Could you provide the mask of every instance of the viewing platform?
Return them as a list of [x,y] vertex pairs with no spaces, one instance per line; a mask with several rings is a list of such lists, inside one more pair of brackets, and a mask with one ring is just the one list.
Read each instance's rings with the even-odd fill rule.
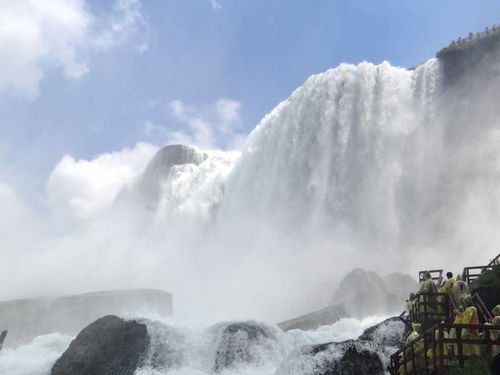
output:
[[[390,365],[388,369],[391,375],[450,374],[479,374],[490,375],[489,364],[495,356],[500,356],[500,329],[499,318],[495,318],[491,312],[492,306],[500,305],[500,293],[493,292],[494,297],[487,306],[477,291],[482,291],[481,281],[485,278],[500,277],[497,273],[500,268],[500,253],[486,265],[482,266],[465,267],[463,271],[463,280],[470,290],[469,306],[474,307],[477,312],[476,324],[470,324],[459,322],[464,313],[456,304],[453,297],[448,293],[416,293],[409,312],[403,312],[399,317],[409,326],[420,325],[421,329],[413,340],[409,341],[395,353],[391,357]],[[420,271],[418,281],[423,282],[425,273],[430,272],[432,280],[438,289],[443,284],[443,270],[438,269],[430,271]],[[468,371],[473,368],[472,372]]]

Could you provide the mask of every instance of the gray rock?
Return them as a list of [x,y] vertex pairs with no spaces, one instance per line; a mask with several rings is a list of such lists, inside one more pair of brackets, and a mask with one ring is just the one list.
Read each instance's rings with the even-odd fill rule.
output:
[[278,325],[282,330],[286,331],[294,329],[309,330],[313,330],[321,326],[333,324],[342,318],[348,317],[343,304],[339,304],[335,305],[331,305],[325,308],[302,316],[279,323]]
[[387,347],[399,348],[404,343],[406,338],[410,332],[410,328],[398,317],[391,317],[376,325],[365,330],[362,335],[358,337],[358,340],[365,341],[370,341],[382,346]]
[[341,303],[345,305],[345,309],[348,315],[357,318],[361,318],[372,315],[393,315],[402,311],[404,302],[411,292],[415,292],[418,288],[418,283],[411,276],[400,273],[393,273],[388,275],[383,278],[374,272],[367,271],[357,268],[348,273],[341,281],[333,297],[333,303]]
[[126,321],[115,316],[106,316],[99,319],[82,330],[61,357],[57,360],[52,369],[51,375],[133,375],[140,365],[149,347],[149,338],[145,325],[134,321]]
[[98,292],[62,297],[54,300],[44,299],[26,299],[0,302],[0,320],[2,329],[6,329],[10,332],[5,341],[5,347],[11,347],[27,343],[37,336],[54,332],[71,335],[75,335],[88,324],[105,315],[116,315],[137,314],[143,312],[149,312],[165,317],[172,315],[172,297],[170,293],[158,290],[139,289],[135,290],[112,291]]
[[[258,346],[263,347],[275,340],[274,334],[262,326],[252,322],[236,322],[225,326],[220,332],[217,338],[214,371],[220,371],[224,369],[229,368],[242,363],[254,363],[258,361],[261,354],[257,348]],[[269,349],[272,350],[272,345],[268,345]]]
[[[208,158],[205,153],[192,146],[180,145],[168,145],[159,150],[148,164],[139,179],[136,185],[133,189],[132,194],[137,194],[143,202],[149,208],[155,208],[160,198],[162,186],[165,181],[171,174],[174,167],[187,164],[191,164],[198,165]],[[124,199],[123,196],[118,199]]]
[[297,352],[292,353],[277,371],[277,375],[380,375],[384,374],[384,365],[377,353],[383,351],[383,348],[373,343],[353,340],[349,340],[338,343],[328,343],[303,347]]

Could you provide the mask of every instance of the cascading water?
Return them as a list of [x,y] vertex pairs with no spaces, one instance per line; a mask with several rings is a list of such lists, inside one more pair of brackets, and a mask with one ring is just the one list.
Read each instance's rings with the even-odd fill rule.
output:
[[[325,326],[313,331],[306,332],[298,330],[283,332],[276,326],[252,321],[219,323],[211,326],[189,325],[168,321],[146,321],[147,327],[150,338],[150,346],[142,367],[136,371],[136,375],[205,375],[217,373],[223,375],[254,375],[291,374],[316,375],[326,359],[334,360],[342,355],[342,348],[325,353],[319,359],[312,356],[299,355],[300,350],[305,346],[355,339],[367,328],[378,322],[381,318],[371,317],[362,320],[344,319],[330,326]],[[71,337],[53,334],[38,337],[31,344],[3,351],[0,355],[0,373],[12,375],[48,375],[53,363],[69,345]],[[399,333],[404,325],[400,322],[397,326],[393,325],[382,326],[380,334],[385,337]],[[376,340],[374,343],[367,342],[358,344],[375,351]],[[387,352],[380,353],[381,360],[385,361],[392,348],[387,348]],[[230,327],[238,327],[232,334]]]
[[[495,80],[488,84],[487,77],[472,77],[475,84],[449,84],[439,60],[434,59],[412,70],[374,64],[344,65],[312,77],[262,120],[249,136],[241,155],[179,147],[172,164],[169,156],[163,170],[160,155],[136,182],[123,190],[114,207],[119,216],[104,234],[97,232],[98,245],[111,243],[106,236],[125,248],[132,248],[126,263],[145,264],[150,273],[164,276],[164,284],[175,296],[177,316],[210,315],[209,320],[217,319],[220,312],[236,316],[284,320],[326,305],[332,295],[325,283],[333,282],[354,266],[413,272],[427,255],[442,253],[449,268],[465,264],[482,251],[486,260],[490,250],[500,245],[496,227],[500,214],[500,151],[499,113],[495,93]],[[288,355],[303,345],[355,338],[365,325],[350,319],[312,332],[292,331],[284,333],[273,326],[259,325],[265,334],[257,334],[253,346],[248,347],[250,332],[229,340],[229,347],[239,347],[249,361],[221,370],[223,374],[274,374]],[[151,366],[140,369],[139,374],[204,374],[213,373],[224,324],[207,327],[169,325],[148,326],[153,342],[165,348],[161,360],[170,370],[153,370]],[[20,353],[43,352],[48,348],[54,348],[39,370],[46,374],[52,360],[68,342],[68,337],[43,337],[29,346],[0,352],[0,369],[11,369]],[[288,363],[290,374],[304,363]],[[115,264],[115,258],[110,256],[99,261]],[[387,258],[395,254],[399,257],[388,265]],[[459,259],[464,250],[475,249]]]
[[[216,290],[236,315],[264,316],[279,320],[305,313],[305,308],[321,308],[330,302],[332,290],[319,291],[321,285],[335,282],[355,266],[386,271],[414,272],[417,267],[427,267],[428,255],[447,257],[447,267],[458,268],[473,257],[463,250],[473,248],[484,252],[486,260],[490,250],[500,244],[490,220],[500,217],[500,208],[496,204],[499,193],[492,183],[498,179],[497,116],[490,113],[486,120],[476,108],[490,102],[474,88],[459,97],[445,80],[441,60],[433,59],[412,70],[394,67],[388,63],[351,65],[347,64],[311,77],[287,99],[263,119],[249,136],[240,155],[209,151],[182,151],[184,155],[195,155],[195,161],[176,158],[177,164],[164,163],[164,169],[148,167],[141,180],[131,188],[147,193],[154,190],[147,203],[154,215],[144,220],[162,241],[165,262],[182,261],[175,267],[194,270],[194,274],[185,274],[195,291]],[[213,312],[221,302],[207,292],[207,300],[196,301]],[[481,122],[471,137],[471,121]],[[479,173],[478,162],[491,166]]]

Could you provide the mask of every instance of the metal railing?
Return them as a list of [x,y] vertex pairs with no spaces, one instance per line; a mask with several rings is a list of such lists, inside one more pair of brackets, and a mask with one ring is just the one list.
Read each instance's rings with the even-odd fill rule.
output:
[[456,366],[463,369],[467,361],[481,359],[488,360],[500,351],[500,326],[460,324],[439,323],[417,337],[391,356],[390,365],[388,369],[391,375],[429,374],[445,375],[445,369]]
[[480,296],[477,293],[472,296],[473,305],[477,308],[478,314],[482,321],[486,322],[491,323],[493,319],[493,317],[489,310],[486,307]]
[[441,284],[443,279],[443,270],[441,269],[435,269],[437,270],[421,271],[419,273],[419,284],[425,281],[424,276],[425,273],[428,272],[431,274],[431,278],[435,283],[438,288]]
[[409,321],[413,323],[420,323],[425,330],[433,326],[437,323],[442,321],[449,322],[453,321],[453,315],[454,305],[452,300],[447,293],[424,293],[420,292],[416,294],[416,298],[412,304],[412,308],[409,314]]
[[493,259],[492,259],[488,265],[467,267],[464,268],[462,276],[464,281],[468,284],[469,284],[478,279],[486,270],[490,270],[494,267],[500,264],[500,254],[499,254]]

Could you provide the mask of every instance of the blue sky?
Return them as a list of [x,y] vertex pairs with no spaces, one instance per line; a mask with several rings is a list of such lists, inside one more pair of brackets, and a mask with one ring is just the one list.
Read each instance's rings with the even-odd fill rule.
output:
[[[101,154],[133,147],[139,141],[159,146],[173,140],[198,143],[210,147],[231,148],[250,132],[259,120],[312,74],[322,72],[343,62],[356,63],[365,60],[376,63],[387,60],[394,65],[410,67],[427,60],[454,38],[499,22],[500,1],[432,0],[407,1],[395,0],[142,0],[68,0],[63,10],[57,0],[39,0],[37,7],[31,0],[21,0],[14,3],[0,0],[0,20],[9,20],[13,30],[0,30],[0,97],[0,180],[33,197],[44,190],[46,181],[54,167],[64,155],[71,155],[76,159],[92,159]],[[192,134],[200,129],[214,128],[208,140]]]

